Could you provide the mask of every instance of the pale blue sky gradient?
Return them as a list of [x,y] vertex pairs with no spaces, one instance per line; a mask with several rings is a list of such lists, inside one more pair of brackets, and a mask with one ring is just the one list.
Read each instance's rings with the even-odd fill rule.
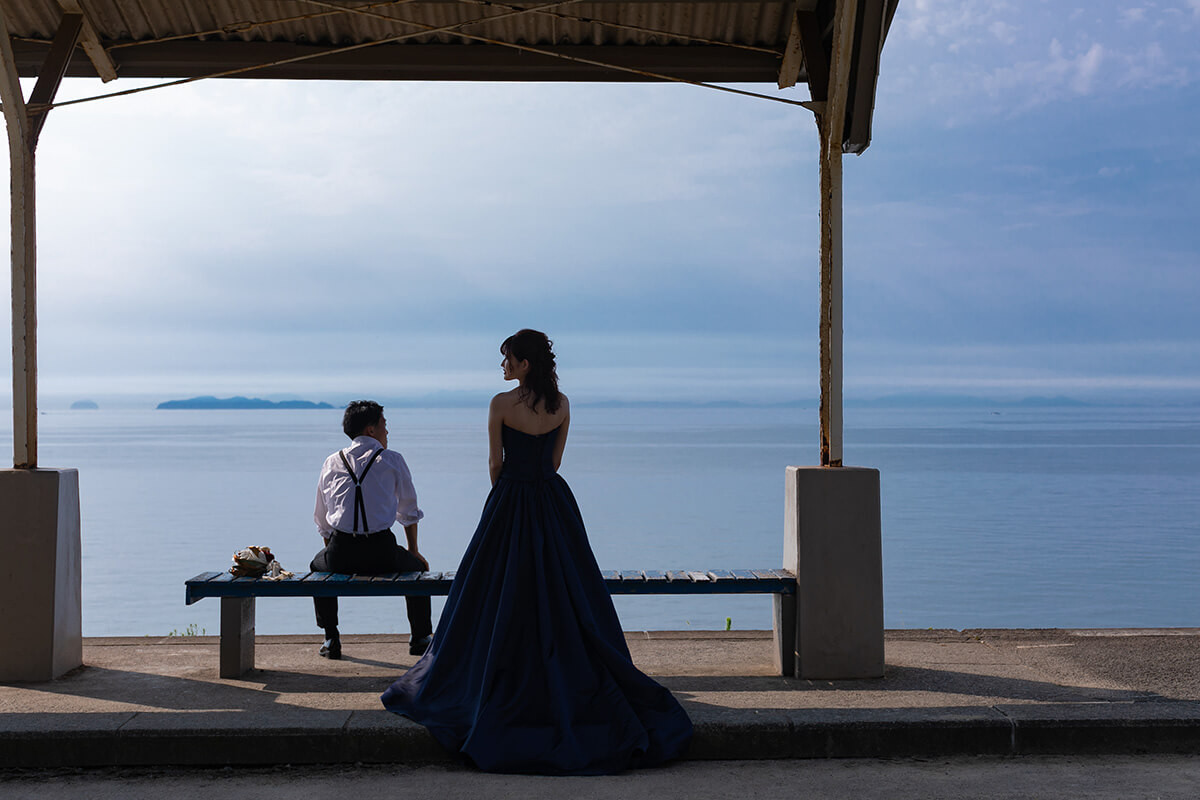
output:
[[[519,326],[542,327],[559,343],[564,386],[578,398],[788,400],[817,394],[817,141],[811,115],[802,109],[684,86],[207,82],[52,111],[38,153],[41,386],[47,402],[87,396],[298,393],[316,399],[499,389],[497,343]],[[1200,401],[1200,137],[1200,0],[1141,4],[902,0],[882,62],[872,148],[845,161],[845,379],[848,398],[924,390],[1005,397],[1063,393],[1086,399]],[[74,80],[60,97],[102,92],[99,82]],[[808,99],[804,86],[780,95]],[[2,393],[11,385],[5,358]]]

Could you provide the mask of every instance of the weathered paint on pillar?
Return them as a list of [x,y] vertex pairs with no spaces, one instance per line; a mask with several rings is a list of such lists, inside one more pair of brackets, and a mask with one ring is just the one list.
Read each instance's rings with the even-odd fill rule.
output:
[[843,400],[842,381],[843,359],[842,280],[842,167],[840,146],[831,153],[827,138],[822,136],[820,174],[821,198],[821,265],[820,356],[821,393],[820,400],[821,466],[841,466],[843,462],[842,433],[842,408]]
[[27,105],[24,100],[5,18],[0,11],[0,92],[9,140],[11,189],[10,196],[12,252],[12,310],[14,467],[31,469],[37,467],[37,368],[35,155],[38,137],[46,118],[46,107],[52,102],[65,73],[83,25],[82,14],[64,14],[41,69]]
[[37,465],[36,303],[36,245],[33,149],[24,101],[5,19],[0,12],[0,95],[8,133],[10,160],[12,342],[13,382],[13,462],[15,468],[33,468]]
[[828,93],[824,112],[817,119],[820,138],[821,256],[820,345],[821,391],[820,410],[821,466],[841,467],[843,463],[843,426],[842,363],[843,334],[842,311],[842,166],[844,125],[849,87],[853,36],[858,2],[843,0],[836,5]]
[[13,146],[11,188],[13,244],[12,259],[12,315],[14,468],[35,468],[38,462],[37,443],[36,245],[34,153]]

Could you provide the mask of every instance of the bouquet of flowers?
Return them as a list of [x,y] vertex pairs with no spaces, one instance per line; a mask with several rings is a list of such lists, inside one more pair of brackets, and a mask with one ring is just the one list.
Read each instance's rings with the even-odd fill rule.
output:
[[228,572],[237,577],[261,577],[266,579],[275,580],[294,577],[293,573],[283,570],[280,564],[275,558],[268,547],[262,546],[249,546],[233,554],[233,565]]

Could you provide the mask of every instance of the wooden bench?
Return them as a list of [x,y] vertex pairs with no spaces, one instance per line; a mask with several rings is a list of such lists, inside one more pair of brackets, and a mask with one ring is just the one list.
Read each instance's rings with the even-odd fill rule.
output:
[[[354,597],[447,596],[455,572],[424,572],[396,573],[378,576],[312,572],[277,581],[258,578],[234,577],[228,573],[205,572],[185,582],[187,605],[208,597],[220,597],[220,677],[235,678],[254,667],[255,599],[259,597]],[[776,667],[781,675],[793,675],[795,645],[794,641],[797,581],[794,573],[781,569],[756,570],[664,571],[603,571],[602,575],[611,594],[770,594],[774,596],[774,628]]]

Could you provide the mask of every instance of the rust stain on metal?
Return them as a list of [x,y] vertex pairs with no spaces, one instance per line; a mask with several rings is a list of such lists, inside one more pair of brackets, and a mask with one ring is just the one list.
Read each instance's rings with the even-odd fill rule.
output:
[[818,116],[821,167],[819,171],[820,189],[820,298],[819,331],[820,353],[820,402],[819,409],[821,466],[828,466],[830,462],[832,355],[831,350],[832,322],[832,229],[829,218],[832,196],[831,177],[827,165],[829,148],[823,119]]

